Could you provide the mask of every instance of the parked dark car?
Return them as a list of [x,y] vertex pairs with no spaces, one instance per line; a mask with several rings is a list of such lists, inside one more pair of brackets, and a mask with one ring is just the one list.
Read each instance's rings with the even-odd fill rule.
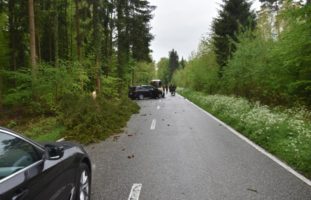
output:
[[150,85],[144,85],[140,86],[134,86],[129,88],[129,97],[132,99],[139,99],[141,100],[147,97],[148,98],[164,98],[165,95],[164,94],[162,91]]
[[3,200],[89,200],[91,192],[91,162],[87,154],[81,146],[68,142],[63,142],[39,144],[9,130],[0,127],[0,199]]

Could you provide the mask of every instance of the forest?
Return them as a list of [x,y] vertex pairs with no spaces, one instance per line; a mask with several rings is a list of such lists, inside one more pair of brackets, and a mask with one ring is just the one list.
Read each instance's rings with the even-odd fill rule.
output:
[[179,93],[196,103],[252,140],[309,177],[311,177],[311,122],[311,39],[311,8],[310,1],[293,1],[261,0],[262,4],[260,10],[254,13],[249,2],[244,0],[223,0],[217,17],[213,21],[210,34],[203,37],[196,52],[185,61],[184,59],[179,60],[177,52],[173,49],[167,58],[162,58],[157,64],[159,77],[169,83],[175,83],[179,89]]
[[104,138],[123,127],[131,115],[138,110],[138,106],[127,98],[127,89],[129,85],[142,83],[152,78],[154,70],[154,64],[151,57],[150,43],[153,37],[149,23],[153,16],[154,7],[146,0],[29,0],[25,1],[13,0],[0,0],[0,125],[23,132],[29,137],[39,140],[54,140],[64,136],[86,143],[92,142]]

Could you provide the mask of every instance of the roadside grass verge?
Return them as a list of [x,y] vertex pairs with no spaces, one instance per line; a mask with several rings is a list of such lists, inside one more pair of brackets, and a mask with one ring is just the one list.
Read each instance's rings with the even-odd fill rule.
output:
[[287,163],[295,169],[303,174],[310,179],[311,175],[311,112],[303,108],[290,109],[280,108],[272,108],[258,103],[252,103],[243,98],[230,96],[218,95],[208,95],[200,92],[196,92],[188,89],[180,89],[179,93],[232,127],[268,151]]
[[29,121],[22,120],[24,121],[19,121],[11,120],[7,125],[7,127],[12,129],[26,136],[27,137],[39,142],[54,141],[58,140],[59,139],[64,136],[65,130],[66,130],[64,126],[59,123],[56,117],[38,117],[36,118],[31,118],[27,120]]

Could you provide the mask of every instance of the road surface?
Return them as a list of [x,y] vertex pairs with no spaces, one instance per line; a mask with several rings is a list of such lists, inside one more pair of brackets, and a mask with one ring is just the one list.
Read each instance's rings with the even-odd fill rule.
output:
[[149,100],[137,101],[141,108],[140,113],[132,117],[123,133],[98,144],[89,145],[87,149],[95,166],[92,188],[92,200],[134,200],[138,199],[143,200],[220,200],[224,199],[235,200],[311,200],[311,187],[249,144],[234,134],[217,121],[197,108],[180,96],[172,97],[168,95],[164,100]]

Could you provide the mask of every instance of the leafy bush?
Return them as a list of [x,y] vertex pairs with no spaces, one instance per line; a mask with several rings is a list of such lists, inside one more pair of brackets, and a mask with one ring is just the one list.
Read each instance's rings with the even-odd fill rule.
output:
[[211,45],[209,41],[202,39],[199,50],[189,62],[188,61],[184,69],[177,70],[174,75],[173,80],[179,87],[185,87],[190,88],[197,91],[204,91],[210,93],[216,93],[218,86],[218,66],[216,62],[216,57],[212,49]]
[[310,120],[311,112],[303,108],[288,109],[278,108],[270,108],[267,106],[261,105],[258,103],[251,103],[245,99],[231,96],[217,95],[207,95],[198,92],[194,92],[190,90],[185,89],[180,91],[182,95],[188,98],[203,108],[239,131],[252,140],[291,165],[298,170],[304,173],[307,177],[311,177],[311,125]]
[[90,81],[86,71],[82,67],[79,63],[70,64],[65,62],[59,62],[61,63],[59,67],[55,67],[45,64],[38,65],[38,70],[35,81],[33,81],[30,69],[23,69],[15,72],[9,71],[3,71],[8,81],[15,82],[16,86],[9,89],[4,96],[3,104],[7,107],[19,107],[24,109],[28,113],[42,114],[47,113],[55,113],[59,99],[65,94],[85,93],[85,88]]

